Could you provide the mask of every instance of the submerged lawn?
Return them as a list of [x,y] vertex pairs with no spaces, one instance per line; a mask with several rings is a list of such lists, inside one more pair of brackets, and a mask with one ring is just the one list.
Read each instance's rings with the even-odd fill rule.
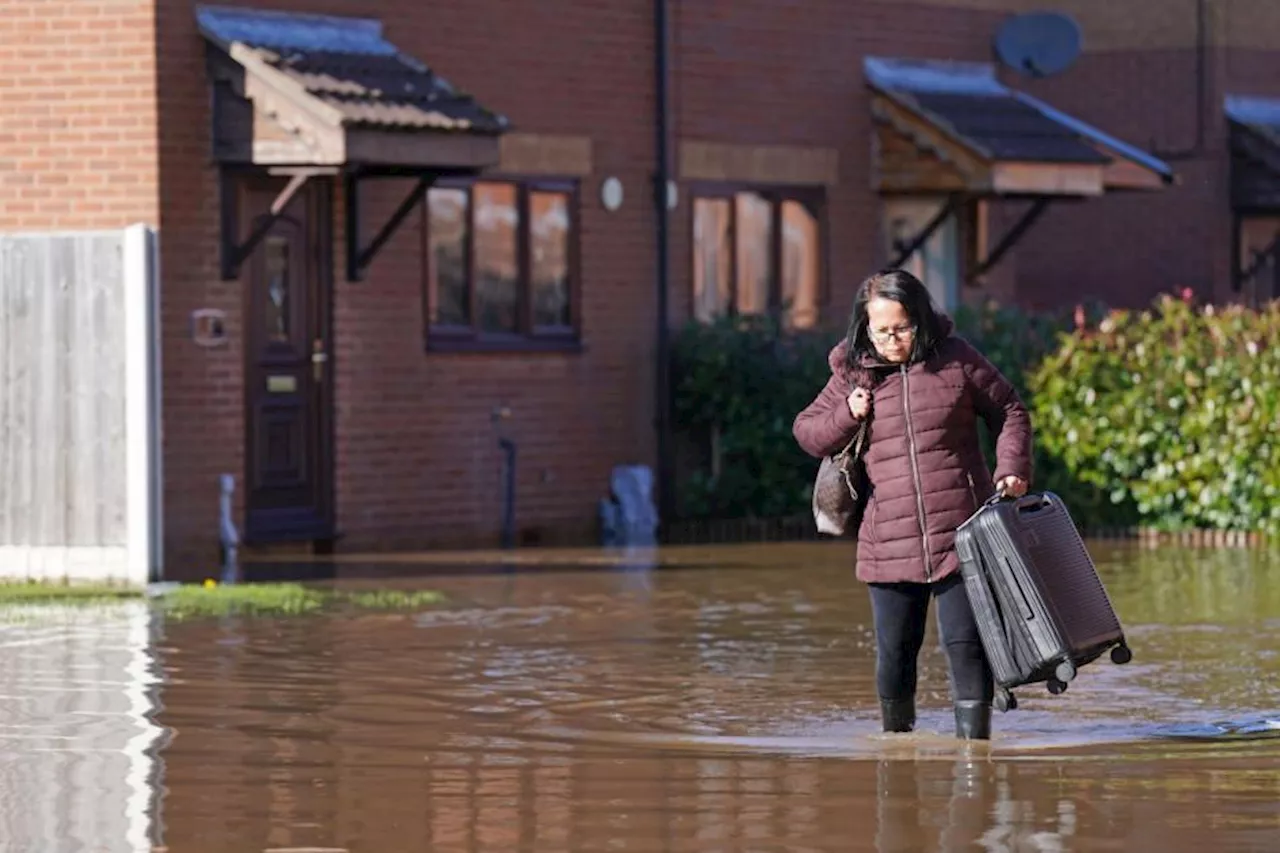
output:
[[50,602],[68,603],[109,601],[140,598],[145,594],[142,590],[119,586],[96,584],[80,584],[29,582],[0,582],[0,606]]
[[100,584],[75,584],[30,582],[0,583],[0,607],[46,603],[87,604],[146,598],[154,608],[176,619],[232,615],[288,616],[338,610],[374,610],[387,611],[417,609],[439,603],[443,598],[438,592],[427,590],[334,590],[293,583],[252,583],[223,585],[207,582],[203,585],[178,585],[151,591]]
[[440,602],[443,596],[433,591],[374,590],[370,591],[337,591],[310,587],[294,583],[272,583],[198,586],[186,585],[177,587],[156,599],[156,604],[168,614],[177,618],[238,614],[251,615],[299,615],[328,610],[399,610],[419,608]]

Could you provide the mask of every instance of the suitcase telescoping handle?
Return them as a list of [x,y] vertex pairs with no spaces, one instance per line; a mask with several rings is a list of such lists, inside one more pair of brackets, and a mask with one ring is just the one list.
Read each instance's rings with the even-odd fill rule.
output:
[[1016,509],[1020,512],[1032,512],[1048,506],[1050,502],[1043,494],[1029,494],[1017,499],[1010,498],[1002,485],[993,495],[984,502],[984,506],[992,506],[1004,500],[1014,500]]

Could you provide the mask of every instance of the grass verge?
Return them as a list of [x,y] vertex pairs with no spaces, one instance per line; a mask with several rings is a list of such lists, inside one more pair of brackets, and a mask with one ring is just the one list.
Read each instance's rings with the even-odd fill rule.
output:
[[91,604],[144,598],[156,609],[178,620],[231,615],[264,616],[295,616],[322,612],[363,611],[390,611],[420,609],[443,601],[441,593],[428,590],[335,590],[290,583],[176,585],[151,594],[139,589],[98,584],[77,584],[21,582],[17,583],[0,583],[0,608],[47,603],[72,604]]
[[0,582],[0,606],[46,603],[93,603],[143,598],[143,590],[127,587],[102,584],[27,582]]

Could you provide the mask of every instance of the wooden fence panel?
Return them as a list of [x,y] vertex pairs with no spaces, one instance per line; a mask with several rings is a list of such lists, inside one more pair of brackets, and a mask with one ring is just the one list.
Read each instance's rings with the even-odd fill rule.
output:
[[[130,236],[129,231],[0,235],[0,574],[11,576],[125,578],[129,548],[152,544],[130,542],[139,528],[130,526],[130,477],[153,477],[150,466],[139,467],[130,456],[130,431],[151,426],[130,414],[130,393],[150,394],[158,390],[130,381],[130,370],[149,372],[148,365],[131,363],[148,359],[151,347],[130,345],[128,330],[152,329],[155,314],[153,254],[133,251],[148,269],[127,270],[128,240],[142,238],[146,248],[154,249],[153,236],[145,229]],[[143,325],[129,313],[144,312]]]

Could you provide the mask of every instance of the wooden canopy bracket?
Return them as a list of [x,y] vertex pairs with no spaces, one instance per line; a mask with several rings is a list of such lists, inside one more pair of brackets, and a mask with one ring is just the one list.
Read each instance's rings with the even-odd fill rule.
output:
[[[380,175],[349,171],[344,178],[344,192],[346,208],[347,281],[357,282],[362,280],[364,272],[380,250],[391,238],[407,217],[422,200],[437,177],[437,173],[419,174],[413,188],[366,247],[360,248],[360,204],[359,187],[361,182]],[[397,177],[393,174],[387,177]]]
[[1250,266],[1241,269],[1234,285],[1234,289],[1238,291],[1243,289],[1243,285],[1258,274],[1263,268],[1280,256],[1280,233],[1262,250],[1254,249],[1250,250]]
[[972,283],[994,268],[1008,251],[1012,249],[1031,226],[1040,218],[1052,199],[1047,196],[1039,196],[1002,238],[996,246],[975,269],[971,270],[965,277],[966,284]]
[[890,265],[893,269],[900,267],[910,259],[929,239],[946,220],[958,210],[965,200],[964,194],[952,194],[947,201],[921,231],[909,241],[898,241],[894,247],[899,254]]
[[222,280],[233,280],[239,277],[241,267],[283,214],[291,201],[312,176],[331,173],[330,169],[271,170],[274,173],[288,175],[290,180],[273,201],[267,214],[258,219],[249,234],[243,241],[239,242],[239,209],[237,189],[237,170],[223,167],[220,177],[220,213],[221,219],[220,268]]

